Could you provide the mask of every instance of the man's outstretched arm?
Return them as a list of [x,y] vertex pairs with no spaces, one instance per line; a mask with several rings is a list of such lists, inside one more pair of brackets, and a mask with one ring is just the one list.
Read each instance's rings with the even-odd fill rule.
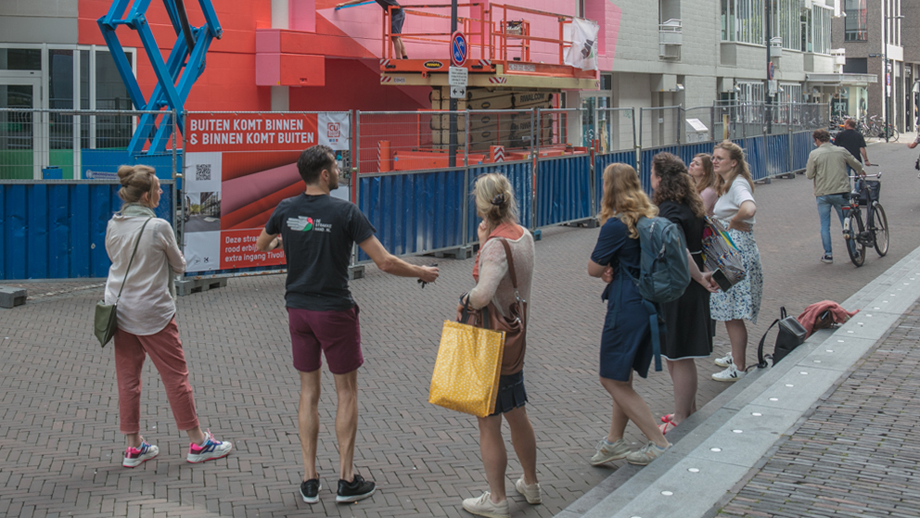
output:
[[412,265],[387,252],[380,242],[375,236],[373,236],[358,244],[361,248],[374,262],[381,270],[389,274],[402,277],[415,277],[427,283],[435,281],[439,275],[439,269],[436,267]]

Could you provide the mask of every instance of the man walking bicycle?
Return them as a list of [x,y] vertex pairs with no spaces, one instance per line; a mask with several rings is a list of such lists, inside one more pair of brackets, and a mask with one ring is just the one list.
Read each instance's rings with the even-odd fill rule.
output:
[[301,389],[298,416],[304,471],[301,493],[304,503],[317,503],[321,484],[316,468],[316,459],[319,425],[318,403],[321,389],[321,352],[325,357],[334,378],[337,397],[335,427],[340,453],[340,469],[336,502],[341,503],[355,502],[370,496],[375,492],[375,483],[354,472],[353,462],[358,418],[357,394],[357,370],[364,362],[360,344],[359,309],[348,288],[348,266],[353,244],[357,243],[382,271],[396,276],[415,277],[424,282],[434,282],[439,276],[438,268],[412,265],[388,253],[374,235],[375,229],[354,204],[330,196],[330,191],[338,187],[339,171],[333,152],[329,147],[320,145],[305,149],[296,165],[306,187],[304,194],[282,201],[275,210],[256,242],[258,250],[267,251],[283,245],[288,269],[285,297],[292,343],[293,363],[300,375]]
[[813,131],[813,138],[816,149],[810,152],[806,167],[806,178],[814,180],[814,194],[816,198],[820,222],[820,230],[824,253],[820,261],[829,264],[833,262],[832,247],[830,233],[830,214],[831,208],[835,208],[842,227],[844,218],[842,208],[848,204],[848,195],[851,189],[847,171],[847,164],[861,175],[866,175],[864,168],[848,150],[830,144],[830,136],[827,130],[823,129]]

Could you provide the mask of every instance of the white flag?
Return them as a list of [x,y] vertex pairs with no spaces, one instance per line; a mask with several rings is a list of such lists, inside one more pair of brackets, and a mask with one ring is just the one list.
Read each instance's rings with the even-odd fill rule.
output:
[[597,57],[597,42],[598,26],[596,22],[580,18],[574,18],[571,26],[572,44],[567,50],[564,61],[565,64],[585,70],[598,70]]

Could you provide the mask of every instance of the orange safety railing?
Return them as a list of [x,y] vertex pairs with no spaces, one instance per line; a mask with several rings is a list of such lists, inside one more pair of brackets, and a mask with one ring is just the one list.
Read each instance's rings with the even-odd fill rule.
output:
[[[458,9],[466,9],[470,12],[469,16],[457,16],[458,29],[467,36],[470,60],[482,59],[501,64],[507,72],[509,62],[533,63],[533,46],[541,43],[542,56],[556,56],[556,61],[538,60],[545,65],[564,65],[564,54],[571,43],[564,40],[565,25],[572,23],[573,16],[508,5],[492,4],[487,7],[480,3],[458,4]],[[413,56],[413,62],[434,59],[443,59],[450,54],[450,3],[407,6],[401,7],[407,16],[423,18],[431,22],[420,25],[437,28],[440,24],[448,26],[445,30],[437,31],[391,33],[391,16],[395,6],[388,7],[383,18],[383,56],[388,59],[395,59],[391,37],[401,37],[404,43],[411,42],[443,44],[444,51],[432,56]],[[547,34],[534,34],[535,27]],[[516,50],[520,51],[518,56],[511,56]]]
[[[404,42],[409,41],[436,43],[442,43],[446,46],[444,56],[449,55],[450,33],[449,29],[451,4],[430,4],[426,5],[403,6],[402,10],[408,15],[443,21],[448,25],[448,30],[444,32],[419,32],[395,34],[390,33],[392,11],[399,9],[395,6],[391,6],[385,11],[383,19],[383,57],[391,59],[395,58],[393,48],[390,43],[391,37],[397,36],[402,38]],[[491,54],[485,45],[487,33],[482,19],[458,16],[458,28],[468,37],[468,43],[471,36],[476,36],[479,41],[478,45],[469,44],[470,57],[473,57],[473,48],[478,48],[479,58],[488,59],[487,55]],[[470,3],[468,4],[458,4],[458,8],[483,9],[483,3]],[[446,15],[438,12],[428,12],[420,9],[443,10],[449,11]],[[440,56],[426,56],[425,59],[437,58]],[[474,29],[474,25],[479,25],[479,31]]]

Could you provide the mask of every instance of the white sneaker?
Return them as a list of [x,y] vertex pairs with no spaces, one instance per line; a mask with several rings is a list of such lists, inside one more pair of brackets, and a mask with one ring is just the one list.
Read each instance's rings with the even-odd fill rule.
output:
[[517,492],[524,496],[527,502],[533,505],[542,503],[542,497],[541,488],[539,482],[528,486],[524,481],[524,477],[522,476],[515,482],[515,488]]
[[612,444],[607,444],[606,438],[600,441],[596,448],[596,452],[589,461],[592,465],[597,466],[611,461],[625,458],[631,451],[627,443],[624,439],[620,439]]
[[143,441],[139,448],[130,447],[126,448],[126,452],[122,462],[124,467],[134,468],[147,461],[154,458],[158,455],[159,451],[158,447]]
[[190,443],[187,459],[188,463],[199,463],[209,460],[221,458],[229,455],[232,449],[232,443],[225,441],[217,441],[208,429],[206,433],[206,440],[204,445],[198,445],[194,443]]
[[491,501],[490,492],[486,491],[478,498],[474,498],[464,499],[462,503],[463,509],[472,514],[489,518],[510,518],[510,508],[507,500],[496,504]]
[[733,361],[731,353],[723,357],[714,360],[715,365],[721,367],[726,368],[733,365]]
[[629,464],[640,465],[644,466],[648,464],[668,450],[672,446],[669,444],[663,448],[658,446],[651,442],[649,442],[639,450],[631,453],[627,455],[626,459]]
[[743,377],[745,373],[735,368],[734,365],[731,365],[723,371],[712,374],[712,379],[717,381],[724,382],[734,382],[738,380]]

